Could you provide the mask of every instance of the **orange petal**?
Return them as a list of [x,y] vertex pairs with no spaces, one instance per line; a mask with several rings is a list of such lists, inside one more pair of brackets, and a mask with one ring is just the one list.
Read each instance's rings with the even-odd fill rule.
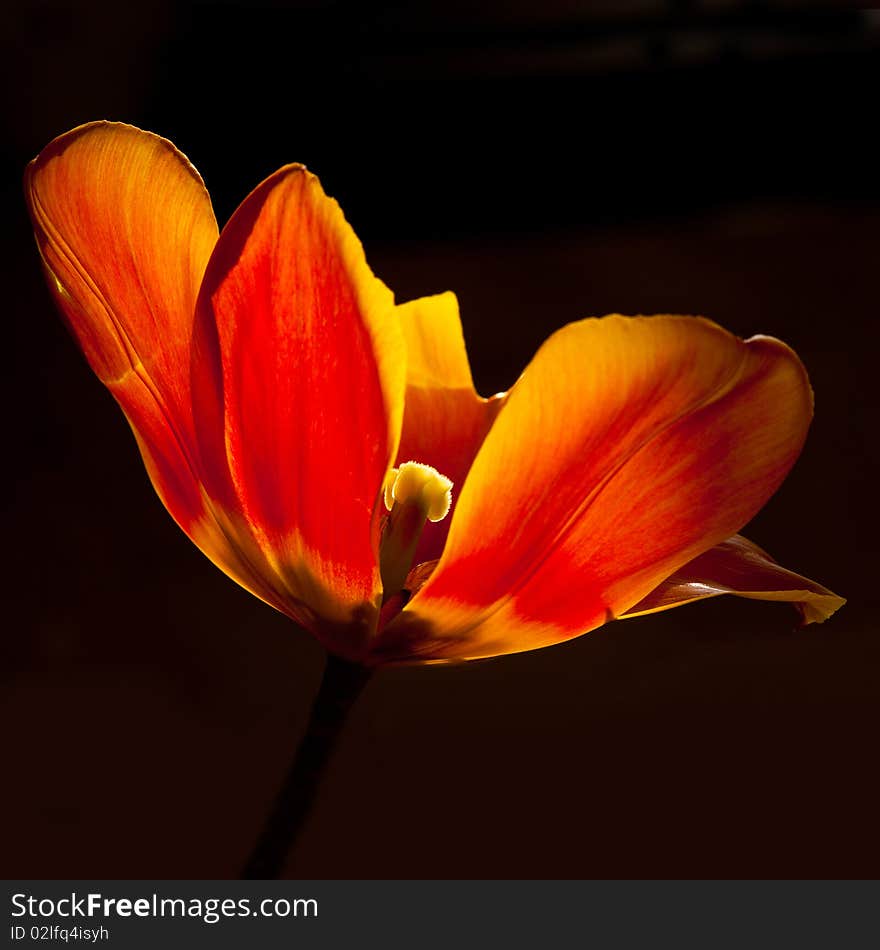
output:
[[196,472],[194,426],[190,393],[190,349],[196,301],[201,279],[219,233],[209,198],[200,177],[185,157],[167,140],[124,124],[96,121],[58,137],[29,165],[25,178],[25,192],[51,290],[68,325],[94,371],[114,395],[132,427],[151,481],[169,512],[206,555],[248,589],[267,600],[272,596],[218,523],[205,497]]
[[791,602],[799,612],[804,623],[823,622],[845,603],[844,599],[813,581],[785,569],[751,541],[739,535],[735,535],[684,565],[641,600],[622,614],[622,619],[661,611],[695,601],[724,594],[731,594],[750,599]]
[[502,403],[502,397],[482,398],[475,391],[465,347],[457,300],[454,294],[448,292],[409,302],[397,307],[407,347],[407,385],[403,427],[396,465],[415,460],[429,465],[453,481],[453,508],[444,520],[426,524],[414,560],[415,564],[438,558],[442,552],[455,504],[473,460]]
[[623,613],[685,563],[738,530],[773,494],[800,452],[812,413],[811,391],[802,364],[786,345],[765,336],[742,342],[707,320],[684,317],[627,318],[616,316],[570,324],[547,340],[510,394],[472,466],[439,565],[422,589],[387,627],[375,655],[425,658],[479,657],[529,649],[571,638]]
[[369,271],[361,247],[335,201],[325,196],[317,179],[300,166],[287,166],[263,182],[241,205],[223,231],[206,273],[199,302],[194,377],[202,468],[207,487],[236,534],[250,535],[249,557],[259,560],[290,614],[308,626],[334,650],[351,655],[375,625],[381,593],[377,559],[378,524],[374,513],[384,477],[396,454],[403,409],[405,349],[391,294]]
[[218,235],[210,200],[198,173],[172,144],[160,137],[123,124],[100,122],[79,127],[54,140],[26,169],[25,189],[39,247],[57,300],[94,371],[109,386],[135,374],[149,379],[165,402],[187,415],[190,342],[195,303],[203,273]]

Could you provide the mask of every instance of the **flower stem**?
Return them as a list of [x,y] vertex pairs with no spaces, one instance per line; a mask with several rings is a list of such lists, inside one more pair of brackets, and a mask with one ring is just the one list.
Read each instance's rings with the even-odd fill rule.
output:
[[312,708],[308,726],[267,821],[252,853],[241,875],[241,879],[274,879],[280,877],[286,859],[309,815],[319,783],[352,706],[373,672],[368,668],[329,654],[321,684]]

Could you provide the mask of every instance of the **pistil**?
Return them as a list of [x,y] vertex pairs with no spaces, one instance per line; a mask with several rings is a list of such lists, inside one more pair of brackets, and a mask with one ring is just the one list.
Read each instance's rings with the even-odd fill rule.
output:
[[389,471],[384,488],[384,503],[389,512],[380,544],[380,571],[384,589],[383,604],[401,591],[411,568],[416,549],[426,521],[437,522],[446,517],[451,506],[452,482],[429,465],[411,461]]

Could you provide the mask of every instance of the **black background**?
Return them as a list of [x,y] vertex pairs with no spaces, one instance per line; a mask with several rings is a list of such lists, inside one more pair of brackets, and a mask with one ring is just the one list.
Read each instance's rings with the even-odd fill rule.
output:
[[115,117],[160,132],[184,150],[204,174],[221,222],[260,179],[287,161],[305,161],[342,203],[376,271],[402,300],[447,289],[458,292],[477,386],[485,394],[507,387],[550,331],[575,318],[610,312],[704,312],[740,335],[769,332],[794,345],[812,374],[817,415],[805,452],[783,488],[746,532],[780,560],[851,599],[832,622],[798,631],[787,607],[726,598],[608,627],[553,649],[457,667],[380,671],[356,709],[288,873],[300,877],[877,877],[880,848],[876,746],[878,715],[876,488],[878,185],[875,133],[880,26],[873,12],[803,3],[681,2],[365,4],[256,2],[21,4],[5,9],[3,177],[4,213],[4,632],[0,642],[3,766],[1,873],[10,877],[234,877],[254,838],[304,723],[321,668],[321,651],[308,636],[224,578],[177,530],[152,492],[125,422],[66,336],[43,285],[20,194],[22,166],[53,137],[84,120]]

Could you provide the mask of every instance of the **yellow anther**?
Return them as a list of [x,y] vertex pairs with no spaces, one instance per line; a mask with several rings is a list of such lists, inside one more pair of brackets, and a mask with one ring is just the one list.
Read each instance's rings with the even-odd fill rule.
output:
[[380,548],[380,570],[384,588],[384,602],[401,591],[412,565],[413,560],[426,520],[434,522],[442,520],[450,511],[452,482],[430,466],[415,462],[406,462],[399,467],[390,469],[383,485],[384,504],[390,513],[384,525]]
[[451,506],[451,496],[452,482],[429,465],[411,461],[402,464],[398,469],[391,469],[386,477],[384,489],[384,499],[386,508],[391,511],[395,502],[401,504],[415,504],[423,511],[426,518],[432,522],[437,522],[445,518]]

